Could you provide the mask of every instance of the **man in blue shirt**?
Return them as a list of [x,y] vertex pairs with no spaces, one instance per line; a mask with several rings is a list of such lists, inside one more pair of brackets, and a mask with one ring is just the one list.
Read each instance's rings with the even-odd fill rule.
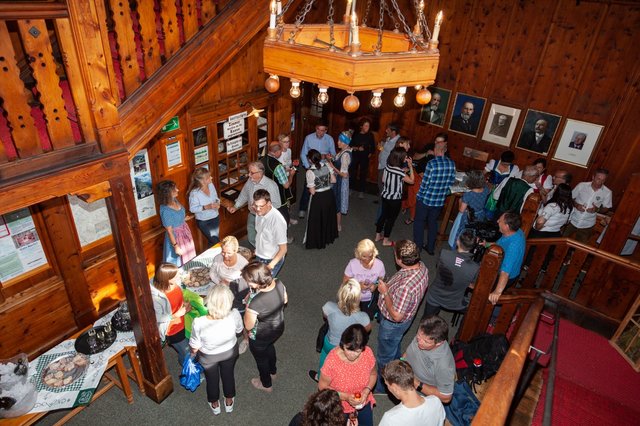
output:
[[504,255],[500,270],[498,281],[495,289],[489,296],[489,301],[495,305],[504,290],[512,286],[517,280],[519,276],[525,252],[526,238],[521,228],[521,217],[518,213],[511,211],[507,211],[501,215],[497,222],[502,236],[496,243],[504,250]]
[[[328,126],[322,122],[319,122],[315,128],[315,132],[310,134],[305,137],[300,156],[300,158],[305,169],[309,169],[310,165],[307,156],[309,150],[314,149],[318,151],[322,155],[323,159],[328,156],[335,157],[336,153],[334,140],[331,136],[327,134]],[[303,192],[301,198],[299,210],[299,217],[304,219],[308,206],[310,194],[305,181],[303,188]]]
[[[413,226],[413,239],[419,248],[424,248],[430,256],[434,254],[437,233],[437,221],[443,206],[450,187],[455,182],[455,163],[450,159],[445,156],[446,148],[446,143],[436,143],[434,150],[435,158],[428,162],[425,171],[417,196],[415,219]],[[423,247],[425,222],[427,226],[427,245]]]

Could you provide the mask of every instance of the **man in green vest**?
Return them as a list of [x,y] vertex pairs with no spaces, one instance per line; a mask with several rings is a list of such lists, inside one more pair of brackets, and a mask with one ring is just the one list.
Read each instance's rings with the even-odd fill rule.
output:
[[539,172],[535,166],[529,165],[524,170],[521,178],[512,177],[505,180],[501,188],[499,186],[494,193],[494,198],[497,198],[497,206],[498,216],[507,211],[521,212],[525,200],[536,188],[535,183],[539,176]]

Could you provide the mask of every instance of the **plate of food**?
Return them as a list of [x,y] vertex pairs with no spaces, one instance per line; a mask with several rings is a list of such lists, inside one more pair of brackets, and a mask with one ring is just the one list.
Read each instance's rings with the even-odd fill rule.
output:
[[89,358],[82,354],[78,353],[73,355],[66,355],[54,360],[46,366],[41,375],[42,381],[48,388],[61,388],[70,385],[83,376],[89,364]]
[[194,267],[182,274],[181,278],[184,285],[188,287],[200,287],[205,286],[211,283],[210,272],[209,268],[203,267]]

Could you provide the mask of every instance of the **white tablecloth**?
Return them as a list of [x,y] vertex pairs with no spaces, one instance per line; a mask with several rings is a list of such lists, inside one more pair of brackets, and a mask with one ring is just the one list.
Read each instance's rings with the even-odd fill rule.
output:
[[[127,346],[137,346],[132,332],[118,332],[114,343],[103,352],[89,356],[89,364],[83,376],[67,386],[56,389],[52,389],[45,386],[39,386],[42,380],[41,373],[49,363],[62,356],[75,354],[75,339],[66,340],[39,357],[30,362],[30,381],[38,388],[36,405],[29,413],[33,413],[72,408],[81,405],[88,405],[104,373],[110,358]],[[95,326],[104,325],[116,313],[113,311],[96,321]]]

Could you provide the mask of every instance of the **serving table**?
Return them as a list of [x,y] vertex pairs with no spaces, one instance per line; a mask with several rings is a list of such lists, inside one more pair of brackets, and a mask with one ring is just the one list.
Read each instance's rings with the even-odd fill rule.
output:
[[[40,385],[41,379],[41,373],[48,363],[62,356],[75,353],[75,340],[92,327],[87,327],[30,362],[30,380],[36,385],[37,393],[37,399],[34,408],[28,413],[19,417],[0,420],[0,425],[5,426],[29,425],[33,424],[54,410],[67,409],[73,408],[54,425],[62,425],[115,386],[122,390],[129,403],[133,403],[133,395],[129,379],[130,377],[137,385],[143,394],[142,375],[139,361],[137,356],[135,339],[132,331],[126,332],[117,331],[116,339],[110,347],[99,353],[89,356],[89,365],[81,378],[69,385],[58,389],[52,389]],[[115,310],[96,321],[95,326],[100,326],[111,320]],[[124,361],[128,357],[131,368],[127,369]]]

